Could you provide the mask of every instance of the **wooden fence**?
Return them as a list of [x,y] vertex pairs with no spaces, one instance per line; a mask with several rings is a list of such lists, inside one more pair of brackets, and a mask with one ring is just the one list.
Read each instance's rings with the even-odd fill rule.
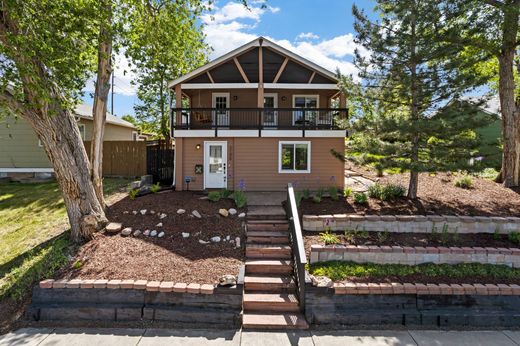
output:
[[[103,144],[103,176],[135,177],[147,174],[147,149],[147,145],[145,141],[105,141]],[[90,157],[90,150],[91,142],[89,141],[84,142],[87,153]]]

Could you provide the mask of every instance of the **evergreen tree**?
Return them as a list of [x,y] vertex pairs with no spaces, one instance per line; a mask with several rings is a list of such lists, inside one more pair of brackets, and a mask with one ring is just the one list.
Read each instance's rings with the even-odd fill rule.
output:
[[470,61],[457,59],[460,54],[460,46],[444,43],[442,39],[443,23],[454,14],[449,4],[431,1],[405,0],[384,1],[378,0],[375,10],[380,13],[380,21],[370,21],[355,5],[353,9],[358,42],[371,53],[367,56],[356,55],[355,63],[359,68],[363,83],[364,97],[372,100],[372,108],[369,116],[364,116],[355,122],[356,136],[352,142],[354,151],[363,153],[365,160],[373,162],[381,168],[399,168],[410,172],[408,198],[416,198],[419,172],[465,168],[479,143],[479,138],[472,129],[483,126],[490,120],[476,114],[474,107],[468,107],[461,103],[454,103],[452,107],[444,108],[449,101],[458,96],[476,83],[471,76],[459,73],[461,65]]

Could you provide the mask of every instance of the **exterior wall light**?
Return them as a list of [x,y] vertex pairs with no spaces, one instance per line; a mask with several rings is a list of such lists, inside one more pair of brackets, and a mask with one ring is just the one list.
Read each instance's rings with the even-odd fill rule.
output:
[[201,149],[201,145],[200,144],[196,144],[196,149],[199,150]]

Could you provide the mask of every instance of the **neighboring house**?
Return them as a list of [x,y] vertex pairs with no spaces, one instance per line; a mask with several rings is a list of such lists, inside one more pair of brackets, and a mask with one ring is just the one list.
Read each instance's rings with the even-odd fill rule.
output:
[[[0,176],[11,176],[16,174],[53,173],[52,167],[39,140],[30,125],[20,117],[7,117],[0,120]],[[134,125],[107,112],[107,118],[104,137],[104,141],[132,141],[143,140],[143,138],[136,129]],[[92,105],[81,104],[76,107],[75,112],[77,119],[80,132],[84,141],[90,141],[92,138],[93,119],[92,118]]]
[[[288,182],[293,182],[300,189],[306,188],[315,189],[332,185],[344,188],[344,164],[332,155],[331,150],[344,154],[344,139],[346,132],[340,128],[338,121],[347,117],[345,97],[338,89],[337,75],[264,38],[260,37],[169,83],[176,96],[176,105],[181,105],[183,97],[189,101],[189,108],[172,108],[172,136],[175,140],[175,185],[177,190],[191,189],[196,190],[225,188],[234,189],[277,191],[285,190]],[[332,108],[333,100],[338,104],[340,108]]]

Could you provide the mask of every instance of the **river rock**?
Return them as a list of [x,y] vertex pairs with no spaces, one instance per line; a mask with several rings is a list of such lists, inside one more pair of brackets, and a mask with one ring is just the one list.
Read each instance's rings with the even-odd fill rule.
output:
[[221,241],[221,237],[219,236],[215,236],[211,238],[211,241],[215,243],[217,243]]
[[111,222],[105,227],[106,232],[114,234],[120,232],[122,228],[122,224],[120,223]]
[[177,212],[177,214],[183,214],[187,211],[184,209],[178,209]]
[[124,236],[130,236],[128,235],[132,234],[132,229],[131,227],[127,227],[125,228],[121,231],[121,235]]
[[159,215],[159,219],[163,219],[167,217],[167,214],[163,213],[160,213]]
[[132,210],[132,213],[133,215],[137,215],[138,213],[138,212],[134,210],[133,212]]
[[241,241],[240,237],[237,237],[235,238],[236,248],[240,248],[241,244],[240,245]]
[[150,234],[150,230],[145,230],[143,233],[144,236],[149,236]]
[[230,239],[230,235],[228,235],[227,237],[226,235],[226,240],[229,241]]
[[233,208],[230,208],[228,211],[230,215],[233,215],[237,214],[237,210]]
[[134,231],[133,235],[134,237],[138,237],[141,233],[141,231],[139,230],[135,230],[137,231]]
[[161,222],[157,224],[156,227],[163,227],[163,223]]
[[229,212],[225,209],[219,209],[219,214],[224,217],[227,217],[229,214]]
[[192,215],[200,219],[202,217],[200,213],[196,210],[193,210],[192,213]]
[[150,233],[150,236],[153,237],[157,236],[157,231],[156,230],[152,230]]
[[150,214],[154,215],[152,214],[155,214],[155,212],[156,211],[152,210],[151,209]]
[[157,238],[161,238],[164,237],[165,233],[162,231],[157,235],[159,237]]
[[143,210],[140,210],[141,215],[145,215],[147,211],[146,209],[141,209]]
[[190,234],[191,233],[183,232],[182,233],[182,237],[185,238],[189,238]]
[[210,242],[209,241],[205,241],[201,239],[199,239],[199,243],[202,244],[209,244]]
[[243,212],[239,214],[238,216],[239,218],[243,218],[247,215]]
[[124,211],[123,214],[129,214],[129,211]]

